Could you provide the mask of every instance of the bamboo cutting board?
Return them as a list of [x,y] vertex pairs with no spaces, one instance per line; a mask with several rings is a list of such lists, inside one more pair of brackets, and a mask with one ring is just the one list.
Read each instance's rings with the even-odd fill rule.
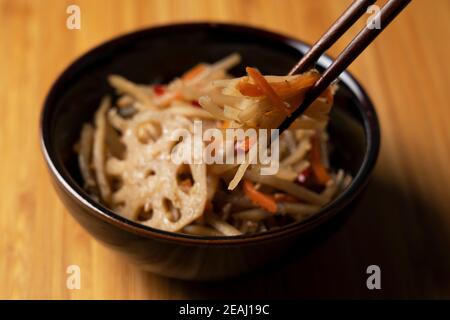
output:
[[[204,20],[240,23],[266,28],[312,42],[325,30],[351,1],[345,0],[212,0],[148,1],[90,0],[63,1],[57,0],[0,0],[0,148],[1,152],[0,181],[0,298],[98,299],[107,298],[162,299],[247,297],[254,298],[450,298],[450,205],[448,194],[450,187],[450,89],[450,66],[446,61],[450,56],[450,0],[416,0],[406,10],[350,68],[367,89],[377,108],[382,128],[382,149],[372,182],[354,214],[346,224],[321,245],[288,265],[267,273],[221,284],[199,284],[166,279],[142,272],[96,242],[71,218],[54,193],[39,149],[38,122],[41,105],[50,86],[61,71],[80,54],[107,39],[140,28],[166,23]],[[366,286],[366,268],[373,263],[381,267],[381,290],[368,290]],[[81,8],[81,30],[66,29],[67,8],[72,3]],[[79,265],[81,272],[81,290],[68,290],[66,268],[71,265]],[[360,23],[329,52],[335,56],[364,22]]]

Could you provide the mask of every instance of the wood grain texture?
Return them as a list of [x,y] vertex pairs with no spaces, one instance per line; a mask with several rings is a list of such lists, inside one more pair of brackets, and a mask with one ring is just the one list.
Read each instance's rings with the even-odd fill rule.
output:
[[[163,278],[142,272],[96,242],[71,218],[54,193],[40,152],[38,136],[38,118],[45,95],[58,74],[75,58],[90,48],[114,36],[140,28],[172,22],[206,20],[244,23],[277,31],[313,42],[350,2],[333,0],[209,0],[151,1],[81,0],[68,1],[52,0],[0,0],[0,149],[2,153],[0,171],[0,298],[90,299],[117,298],[151,299],[230,297],[271,298],[450,298],[450,205],[448,194],[450,187],[450,117],[449,100],[450,66],[446,61],[450,56],[450,0],[416,0],[405,11],[350,68],[368,90],[377,108],[382,128],[382,149],[373,179],[357,211],[343,227],[318,247],[298,257],[290,264],[264,274],[221,284],[188,283]],[[75,3],[81,7],[82,30],[72,31],[65,28],[66,6]],[[370,291],[366,288],[366,267],[371,264],[380,265],[382,272],[382,290]],[[65,269],[72,264],[80,265],[82,275],[82,290],[67,290]],[[360,22],[329,52],[335,56],[364,22]]]

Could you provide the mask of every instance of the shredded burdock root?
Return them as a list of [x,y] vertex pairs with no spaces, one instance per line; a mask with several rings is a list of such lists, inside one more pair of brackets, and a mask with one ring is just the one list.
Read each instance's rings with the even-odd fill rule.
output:
[[[86,191],[105,205],[128,219],[160,230],[205,236],[234,236],[247,233],[263,232],[296,221],[308,219],[349,186],[352,178],[341,169],[334,171],[330,168],[326,128],[336,86],[329,87],[279,138],[279,169],[274,175],[260,175],[262,164],[253,162],[256,158],[256,144],[251,139],[216,145],[215,152],[224,153],[229,149],[245,153],[243,161],[235,164],[220,164],[195,161],[177,163],[170,157],[188,145],[184,140],[174,141],[172,132],[183,129],[192,134],[197,120],[202,121],[203,130],[219,127],[222,133],[227,129],[274,129],[300,105],[307,90],[313,86],[320,74],[315,70],[292,76],[264,76],[255,68],[246,68],[248,76],[233,79],[226,72],[240,62],[239,54],[233,54],[213,64],[200,63],[168,84],[143,85],[134,83],[118,75],[110,75],[107,80],[116,89],[117,99],[106,97],[102,100],[91,125],[84,123],[77,146],[79,167]],[[215,141],[200,141],[200,147],[211,147]],[[192,159],[198,160],[200,152],[195,148]]]

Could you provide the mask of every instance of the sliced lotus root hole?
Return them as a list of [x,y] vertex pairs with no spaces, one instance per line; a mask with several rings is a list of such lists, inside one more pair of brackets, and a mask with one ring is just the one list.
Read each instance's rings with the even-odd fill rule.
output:
[[150,220],[153,216],[153,208],[150,206],[143,206],[139,208],[136,215],[136,220],[140,222],[144,222]]
[[136,135],[139,141],[143,144],[147,144],[153,142],[157,140],[161,137],[162,133],[162,127],[160,123],[153,121],[147,121],[142,123],[141,123],[137,126],[136,131]]
[[178,208],[175,207],[170,199],[166,198],[164,198],[162,204],[163,210],[165,211],[166,215],[169,220],[170,221],[175,223],[176,222],[181,218],[181,214]]
[[123,184],[123,180],[119,177],[114,176],[109,179],[112,192],[116,192],[117,191],[121,188]]
[[178,187],[183,191],[183,192],[188,193],[194,183],[194,178],[193,178],[190,166],[185,164],[179,167],[177,173],[176,179]]
[[152,169],[148,169],[145,173],[145,178],[147,178],[151,176],[155,176],[156,174],[156,172]]
[[109,153],[116,158],[123,160],[125,156],[126,152],[126,146],[121,141],[119,132],[110,125],[106,125],[106,132],[105,136],[107,148]]

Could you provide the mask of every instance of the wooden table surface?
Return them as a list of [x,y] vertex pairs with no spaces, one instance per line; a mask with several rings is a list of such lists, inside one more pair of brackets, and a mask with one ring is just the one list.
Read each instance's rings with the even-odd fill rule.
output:
[[[223,283],[189,283],[159,277],[141,271],[98,243],[72,219],[53,191],[40,150],[38,136],[38,119],[43,100],[52,82],[67,65],[82,53],[107,39],[139,28],[174,22],[206,20],[244,23],[277,31],[313,42],[348,4],[350,0],[204,0],[157,1],[81,0],[68,1],[54,0],[0,0],[0,144],[1,156],[0,177],[0,298],[90,299],[119,298],[147,299],[216,298],[450,298],[450,108],[450,64],[445,62],[450,56],[450,0],[415,0],[407,9],[350,68],[367,89],[376,106],[382,127],[382,148],[373,179],[356,212],[339,230],[318,247],[287,265],[265,274]],[[381,268],[381,290],[368,290],[366,286],[366,267],[374,263]],[[81,30],[66,29],[66,9],[69,4],[77,4],[81,10]],[[81,290],[69,290],[66,286],[66,267],[73,264],[81,267]],[[360,23],[329,52],[335,56],[364,22]]]

